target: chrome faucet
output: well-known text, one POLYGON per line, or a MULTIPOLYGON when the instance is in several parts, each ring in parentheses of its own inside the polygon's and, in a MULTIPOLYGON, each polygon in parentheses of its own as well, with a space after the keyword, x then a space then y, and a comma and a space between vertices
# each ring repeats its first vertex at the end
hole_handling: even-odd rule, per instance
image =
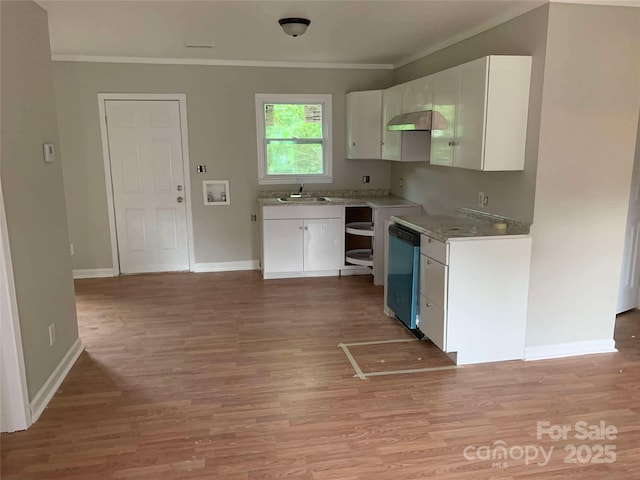
POLYGON ((304 185, 305 184, 301 183, 300 184, 299 190, 297 194, 295 193, 290 194, 290 197, 293 198, 298 198, 302 197, 303 187, 304 189, 304 185))

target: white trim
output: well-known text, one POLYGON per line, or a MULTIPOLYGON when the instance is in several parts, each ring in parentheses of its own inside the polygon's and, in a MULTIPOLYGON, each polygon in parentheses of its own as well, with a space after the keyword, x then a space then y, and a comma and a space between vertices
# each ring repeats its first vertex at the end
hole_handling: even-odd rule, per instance
POLYGON ((560 3, 573 4, 594 5, 607 6, 630 7, 640 7, 640 0, 574 0, 549 0, 549 3, 560 3))
POLYGON ((334 179, 332 176, 328 177, 324 176, 311 176, 307 177, 303 176, 298 176, 296 177, 292 176, 290 177, 286 177, 268 178, 262 179, 258 181, 259 185, 273 185, 296 184, 304 183, 313 184, 318 184, 333 183, 334 179))
POLYGON ((86 62, 107 63, 122 63, 172 65, 192 65, 246 67, 291 68, 337 69, 358 69, 381 70, 391 70, 394 68, 393 64, 377 64, 343 63, 306 62, 284 61, 264 61, 242 60, 203 59, 191 58, 141 57, 113 56, 75 55, 68 54, 51 54, 52 61, 86 62))
POLYGON ((3 432, 10 432, 27 429, 32 423, 31 413, 29 405, 21 335, 9 241, 2 189, 0 183, 0 330, 2 334, 0 338, 0 380, 2 392, 0 402, 2 420, 0 421, 3 432))
POLYGON ((455 44, 461 42, 474 36, 511 20, 545 4, 547 0, 536 3, 520 2, 520 8, 507 14, 498 16, 489 21, 478 26, 462 32, 447 39, 433 46, 406 57, 400 60, 393 65, 393 69, 397 69, 431 54, 455 44))
POLYGON ((248 260, 246 261, 220 262, 210 263, 195 263, 191 271, 196 273, 209 272, 241 271, 244 270, 259 270, 259 260, 248 260))
POLYGON ((262 185, 285 184, 295 184, 308 183, 312 184, 327 183, 333 183, 332 169, 333 161, 333 144, 332 125, 333 121, 332 110, 332 94, 273 94, 255 93, 257 155, 258 167, 258 184, 262 185), (306 104, 319 103, 323 104, 323 167, 324 173, 320 175, 267 175, 266 168, 265 126, 264 121, 263 106, 268 103, 295 103, 306 104))
POLYGON ((117 276, 113 268, 102 268, 98 269, 73 269, 73 278, 76 279, 99 278, 113 277, 117 276))
POLYGON ((372 271, 369 267, 365 267, 353 265, 353 266, 349 265, 344 267, 340 269, 340 276, 368 275, 373 275, 372 271))
POLYGON ((161 94, 110 93, 98 93, 99 120, 100 124, 108 210, 114 277, 120 274, 120 269, 117 245, 114 198, 109 153, 105 101, 110 100, 127 100, 131 101, 142 100, 178 101, 180 114, 182 157, 185 192, 185 206, 186 210, 189 269, 191 270, 195 262, 194 249, 193 222, 190 175, 190 165, 188 141, 188 131, 186 101, 186 94, 177 93, 161 94))
POLYGON ((36 422, 55 394, 80 355, 84 349, 80 339, 78 338, 67 352, 63 358, 44 384, 34 397, 30 405, 33 423, 36 422))
POLYGON ((603 339, 597 340, 576 342, 537 346, 525 347, 524 354, 524 360, 529 361, 547 359, 561 358, 573 356, 606 353, 614 353, 618 351, 615 347, 615 343, 613 339, 603 339))
POLYGON ((336 276, 336 277, 340 275, 340 270, 323 270, 321 271, 307 271, 283 272, 279 272, 263 273, 263 279, 267 280, 270 279, 303 278, 320 277, 329 277, 336 276))

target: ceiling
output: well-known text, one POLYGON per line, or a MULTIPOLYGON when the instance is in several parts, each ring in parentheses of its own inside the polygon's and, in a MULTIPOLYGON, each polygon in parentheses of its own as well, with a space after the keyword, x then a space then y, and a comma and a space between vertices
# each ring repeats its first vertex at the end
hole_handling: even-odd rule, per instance
POLYGON ((456 0, 282 1, 189 1, 37 0, 39 4, 48 11, 52 53, 57 59, 83 56, 106 57, 142 57, 158 59, 253 62, 292 62, 372 65, 387 68, 460 40, 544 4, 549 0, 456 0), (311 24, 306 34, 296 38, 285 35, 278 24, 278 19, 286 16, 301 16, 311 19, 311 24), (213 49, 185 48, 184 44, 214 44, 213 49))

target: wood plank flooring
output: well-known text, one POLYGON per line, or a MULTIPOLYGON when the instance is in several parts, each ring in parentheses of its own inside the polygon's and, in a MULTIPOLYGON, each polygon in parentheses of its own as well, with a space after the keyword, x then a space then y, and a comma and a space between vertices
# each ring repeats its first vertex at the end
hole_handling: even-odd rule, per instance
MULTIPOLYGON (((640 312, 619 316, 616 331, 618 353, 533 362, 514 361, 466 367, 459 369, 358 379, 338 344, 411 337, 398 322, 382 315, 382 288, 372 286, 370 277, 352 277, 262 281, 257 271, 213 274, 162 274, 76 281, 80 334, 86 349, 38 422, 28 431, 1 435, 2 479, 116 479, 331 480, 460 479, 640 479, 640 312), (536 421, 569 426, 583 420, 593 425, 603 421, 618 427, 617 439, 577 441, 571 431, 568 440, 536 439, 536 421), (564 463, 569 443, 581 448, 579 460, 592 459, 598 444, 615 444, 615 463, 564 463), (492 459, 481 452, 506 444, 508 459, 492 459), (554 447, 549 461, 543 465, 539 450, 554 447), (538 459, 515 458, 525 449, 538 459)), ((357 351, 372 364, 380 361, 382 350, 357 351)))

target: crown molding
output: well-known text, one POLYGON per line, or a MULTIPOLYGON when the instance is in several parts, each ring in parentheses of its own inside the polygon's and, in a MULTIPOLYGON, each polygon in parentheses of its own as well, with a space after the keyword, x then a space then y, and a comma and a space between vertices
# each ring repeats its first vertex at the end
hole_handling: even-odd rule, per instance
POLYGON ((549 2, 547 0, 542 0, 532 5, 523 3, 519 9, 508 14, 502 15, 494 18, 490 21, 468 30, 464 31, 445 40, 433 46, 406 57, 394 64, 393 68, 397 69, 431 54, 481 33, 513 19, 539 7, 549 2))
POLYGON ((52 61, 79 62, 109 63, 148 64, 173 65, 227 66, 246 67, 289 68, 343 69, 391 70, 394 68, 392 64, 376 64, 342 63, 304 62, 282 61, 260 61, 183 58, 139 57, 114 56, 73 55, 59 54, 52 54, 52 61))
POLYGON ((585 5, 604 6, 629 7, 640 7, 640 0, 549 0, 549 3, 581 4, 585 5))

